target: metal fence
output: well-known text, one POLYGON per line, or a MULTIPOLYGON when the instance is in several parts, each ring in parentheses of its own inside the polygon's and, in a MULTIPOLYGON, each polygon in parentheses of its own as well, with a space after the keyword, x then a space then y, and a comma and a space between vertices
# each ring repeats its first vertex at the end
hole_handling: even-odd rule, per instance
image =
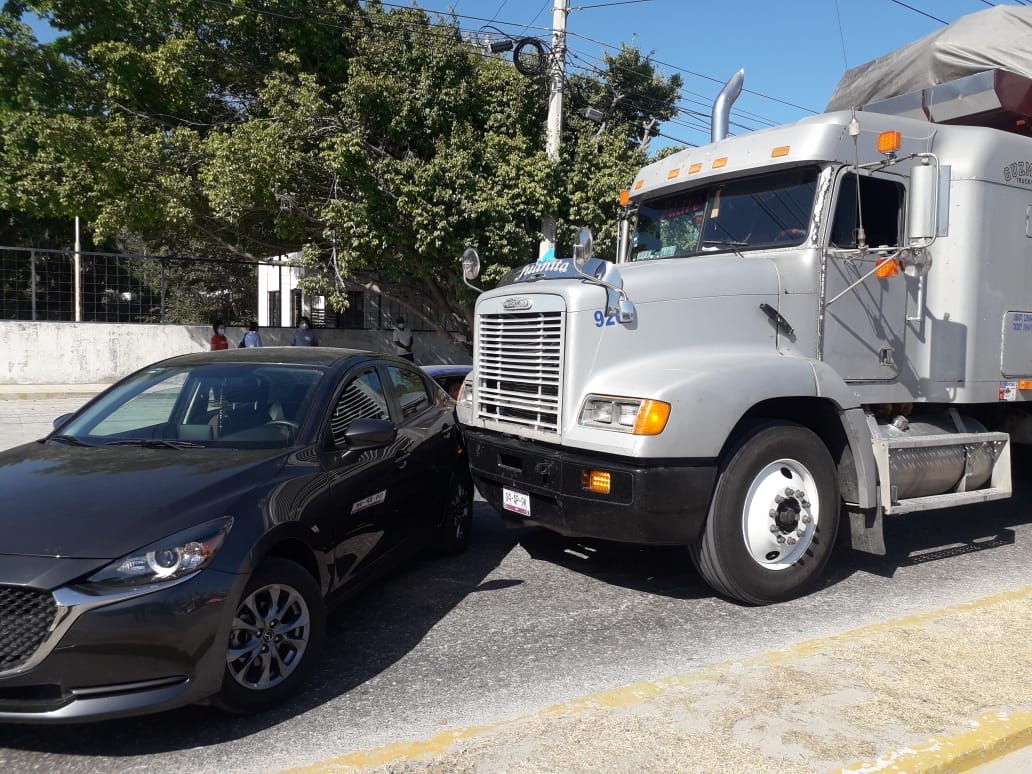
POLYGON ((221 318, 228 321, 254 319, 257 299, 257 262, 223 261, 186 257, 8 247, 0 247, 0 319, 15 320, 133 322, 198 324, 221 318))
POLYGON ((456 331, 454 319, 446 309, 437 309, 426 294, 411 284, 392 281, 374 270, 365 272, 347 289, 348 309, 333 310, 322 297, 304 298, 295 281, 300 272, 290 260, 248 261, 205 259, 190 257, 43 249, 0 246, 0 320, 128 322, 208 325, 220 319, 233 326, 261 320, 263 325, 292 327, 300 314, 306 313, 317 328, 391 329, 397 314, 405 313, 412 330, 430 330, 431 321, 448 331, 456 331), (390 291, 368 290, 370 284, 390 291))

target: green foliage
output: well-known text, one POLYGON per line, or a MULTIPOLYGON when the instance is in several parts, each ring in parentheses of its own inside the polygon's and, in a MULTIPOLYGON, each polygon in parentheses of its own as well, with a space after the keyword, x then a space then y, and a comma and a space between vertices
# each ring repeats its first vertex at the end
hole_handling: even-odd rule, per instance
POLYGON ((680 79, 659 77, 646 57, 628 46, 610 58, 597 78, 572 78, 561 161, 553 165, 543 152, 547 81, 525 79, 506 61, 462 41, 457 20, 432 16, 419 8, 353 0, 311 0, 301 6, 277 0, 257 4, 192 0, 9 0, 0 17, 0 208, 30 219, 82 217, 96 241, 111 239, 145 252, 175 252, 217 259, 252 260, 304 249, 305 287, 345 305, 344 279, 366 268, 423 283, 431 296, 452 305, 455 317, 468 320, 473 296, 460 279, 459 258, 464 248, 475 245, 486 264, 486 283, 536 256, 542 215, 556 213, 566 245, 575 227, 586 224, 595 230, 600 253, 613 253, 617 194, 645 159, 640 147, 652 121, 671 117, 680 79), (40 14, 63 34, 51 43, 39 44, 18 17, 25 9, 40 14), (601 127, 579 117, 585 100, 607 111, 601 127))

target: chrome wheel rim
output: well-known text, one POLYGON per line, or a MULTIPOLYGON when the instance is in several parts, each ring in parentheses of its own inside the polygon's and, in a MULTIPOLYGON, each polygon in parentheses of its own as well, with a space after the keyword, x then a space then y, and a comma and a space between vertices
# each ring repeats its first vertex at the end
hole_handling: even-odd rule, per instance
POLYGON ((271 689, 285 681, 300 665, 311 635, 310 613, 303 596, 295 589, 287 585, 269 584, 255 590, 240 603, 233 620, 226 660, 228 669, 237 683, 248 689, 260 691, 271 689))
POLYGON ((757 564, 772 570, 784 570, 796 563, 809 549, 815 535, 819 517, 820 505, 818 489, 813 474, 797 460, 779 459, 765 466, 754 478, 746 495, 743 507, 743 535, 749 554, 757 564))

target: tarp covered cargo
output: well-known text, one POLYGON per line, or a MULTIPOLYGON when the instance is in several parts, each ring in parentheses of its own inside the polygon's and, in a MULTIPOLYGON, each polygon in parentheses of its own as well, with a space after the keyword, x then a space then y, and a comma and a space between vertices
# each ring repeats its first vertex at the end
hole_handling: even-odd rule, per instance
POLYGON ((991 69, 1005 70, 1032 78, 1032 7, 996 6, 989 9, 964 16, 946 27, 872 61, 848 70, 841 79, 827 107, 827 111, 847 109, 909 93, 991 69))

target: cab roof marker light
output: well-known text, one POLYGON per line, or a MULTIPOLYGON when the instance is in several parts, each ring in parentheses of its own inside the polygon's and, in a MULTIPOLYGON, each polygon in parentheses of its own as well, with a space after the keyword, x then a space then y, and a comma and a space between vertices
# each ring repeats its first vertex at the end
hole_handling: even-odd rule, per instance
POLYGON ((693 174, 697 173, 703 169, 703 165, 701 162, 698 162, 691 164, 688 170, 688 174, 693 174))
POLYGON ((715 169, 722 168, 726 166, 728 161, 728 157, 722 157, 714 160, 712 164, 712 168, 715 169))
POLYGON ((780 146, 772 149, 771 154, 771 158, 775 158, 784 157, 788 156, 790 151, 790 146, 780 146))
POLYGON ((627 206, 630 202, 630 192, 627 188, 620 191, 619 198, 619 204, 622 206, 627 206))
POLYGON ((634 190, 640 190, 645 184, 645 183, 644 179, 639 179, 634 185, 634 190))
POLYGON ((667 179, 674 179, 678 177, 680 173, 680 168, 674 168, 669 170, 667 174, 667 179))

